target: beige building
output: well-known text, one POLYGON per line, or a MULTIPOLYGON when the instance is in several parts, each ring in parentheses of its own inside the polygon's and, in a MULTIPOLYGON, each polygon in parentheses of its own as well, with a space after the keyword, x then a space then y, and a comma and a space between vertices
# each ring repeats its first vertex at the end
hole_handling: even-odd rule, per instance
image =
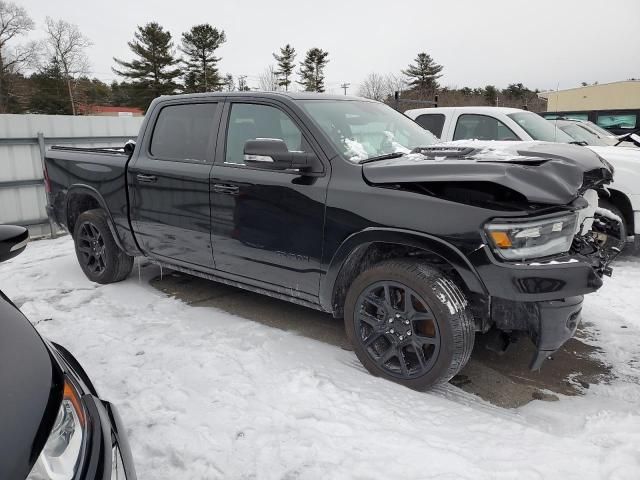
POLYGON ((564 111, 613 110, 621 109, 640 109, 640 80, 630 80, 594 85, 563 90, 539 93, 540 97, 547 99, 547 112, 564 111))

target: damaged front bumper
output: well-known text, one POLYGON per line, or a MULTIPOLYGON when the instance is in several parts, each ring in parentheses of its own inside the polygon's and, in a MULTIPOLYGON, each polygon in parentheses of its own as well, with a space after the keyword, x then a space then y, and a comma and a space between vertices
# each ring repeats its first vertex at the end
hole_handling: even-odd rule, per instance
POLYGON ((530 337, 536 347, 536 353, 530 364, 531 369, 539 369, 544 361, 574 335, 580 322, 584 295, 598 290, 603 284, 602 276, 611 275, 610 264, 619 252, 604 250, 602 235, 615 234, 617 229, 611 220, 595 218, 593 230, 584 235, 576 235, 571 251, 566 254, 542 261, 533 261, 525 263, 503 262, 496 259, 488 247, 484 246, 485 262, 477 268, 491 297, 490 306, 490 317, 496 328, 503 332, 524 332, 530 337))
POLYGON ((500 330, 509 332, 513 331, 526 332, 536 347, 536 352, 530 363, 530 369, 535 370, 540 368, 545 359, 551 355, 573 336, 581 320, 583 296, 579 295, 558 300, 535 302, 516 302, 494 297, 491 308, 493 319, 500 330))

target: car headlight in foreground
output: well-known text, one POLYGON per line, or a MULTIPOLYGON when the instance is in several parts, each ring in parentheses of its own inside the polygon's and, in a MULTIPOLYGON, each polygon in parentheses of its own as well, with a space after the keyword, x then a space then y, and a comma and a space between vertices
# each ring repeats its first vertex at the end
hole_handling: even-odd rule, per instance
POLYGON ((485 226, 485 230, 495 252, 501 257, 507 260, 518 260, 535 259, 568 252, 571 247, 574 235, 576 234, 578 213, 571 214, 530 221, 511 222, 503 221, 490 223, 485 226))
POLYGON ((44 447, 27 480, 69 480, 73 479, 80 465, 86 437, 86 413, 77 390, 67 378, 64 387, 63 399, 52 430, 44 447))

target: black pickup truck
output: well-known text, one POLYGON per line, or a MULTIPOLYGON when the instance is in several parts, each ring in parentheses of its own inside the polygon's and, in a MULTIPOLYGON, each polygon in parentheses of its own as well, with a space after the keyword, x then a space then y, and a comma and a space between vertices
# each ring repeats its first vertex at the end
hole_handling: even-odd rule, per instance
POLYGON ((46 154, 46 179, 50 216, 73 235, 80 265, 90 279, 103 284, 123 280, 131 272, 134 256, 143 256, 160 265, 329 312, 343 320, 356 354, 370 372, 419 390, 454 376, 470 358, 476 332, 503 331, 510 339, 519 332, 529 335, 537 347, 533 369, 572 336, 580 320, 583 295, 599 289, 613 255, 602 247, 608 235, 620 234, 617 219, 597 212, 591 198, 612 179, 612 168, 592 151, 577 146, 539 143, 474 142, 434 145, 436 138, 403 115, 381 103, 347 96, 245 92, 158 97, 150 106, 137 140, 120 149, 86 149, 54 147, 46 154))

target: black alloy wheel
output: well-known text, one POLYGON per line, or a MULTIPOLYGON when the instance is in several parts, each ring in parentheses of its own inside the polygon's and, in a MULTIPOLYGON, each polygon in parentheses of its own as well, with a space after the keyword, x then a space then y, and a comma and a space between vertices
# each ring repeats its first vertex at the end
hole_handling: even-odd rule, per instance
POLYGON ((77 249, 84 262, 84 266, 90 271, 100 276, 107 269, 107 260, 105 252, 105 242, 98 228, 91 221, 85 221, 79 226, 78 245, 77 249))
POLYGON ((344 318, 346 333, 358 358, 370 373, 417 390, 425 390, 437 384, 448 381, 462 369, 470 357, 475 337, 475 323, 465 294, 447 274, 417 259, 396 259, 381 262, 360 273, 350 286, 344 302, 344 318))
POLYGON ((77 218, 73 234, 77 259, 85 275, 92 281, 103 284, 118 282, 126 278, 133 268, 133 258, 120 249, 110 229, 105 211, 101 209, 94 209, 82 213, 77 218))
POLYGON ((404 379, 424 375, 432 368, 440 350, 440 332, 434 316, 424 299, 412 289, 397 282, 381 281, 370 285, 358 298, 357 324, 356 332, 360 332, 357 339, 381 368, 390 375, 404 379))

